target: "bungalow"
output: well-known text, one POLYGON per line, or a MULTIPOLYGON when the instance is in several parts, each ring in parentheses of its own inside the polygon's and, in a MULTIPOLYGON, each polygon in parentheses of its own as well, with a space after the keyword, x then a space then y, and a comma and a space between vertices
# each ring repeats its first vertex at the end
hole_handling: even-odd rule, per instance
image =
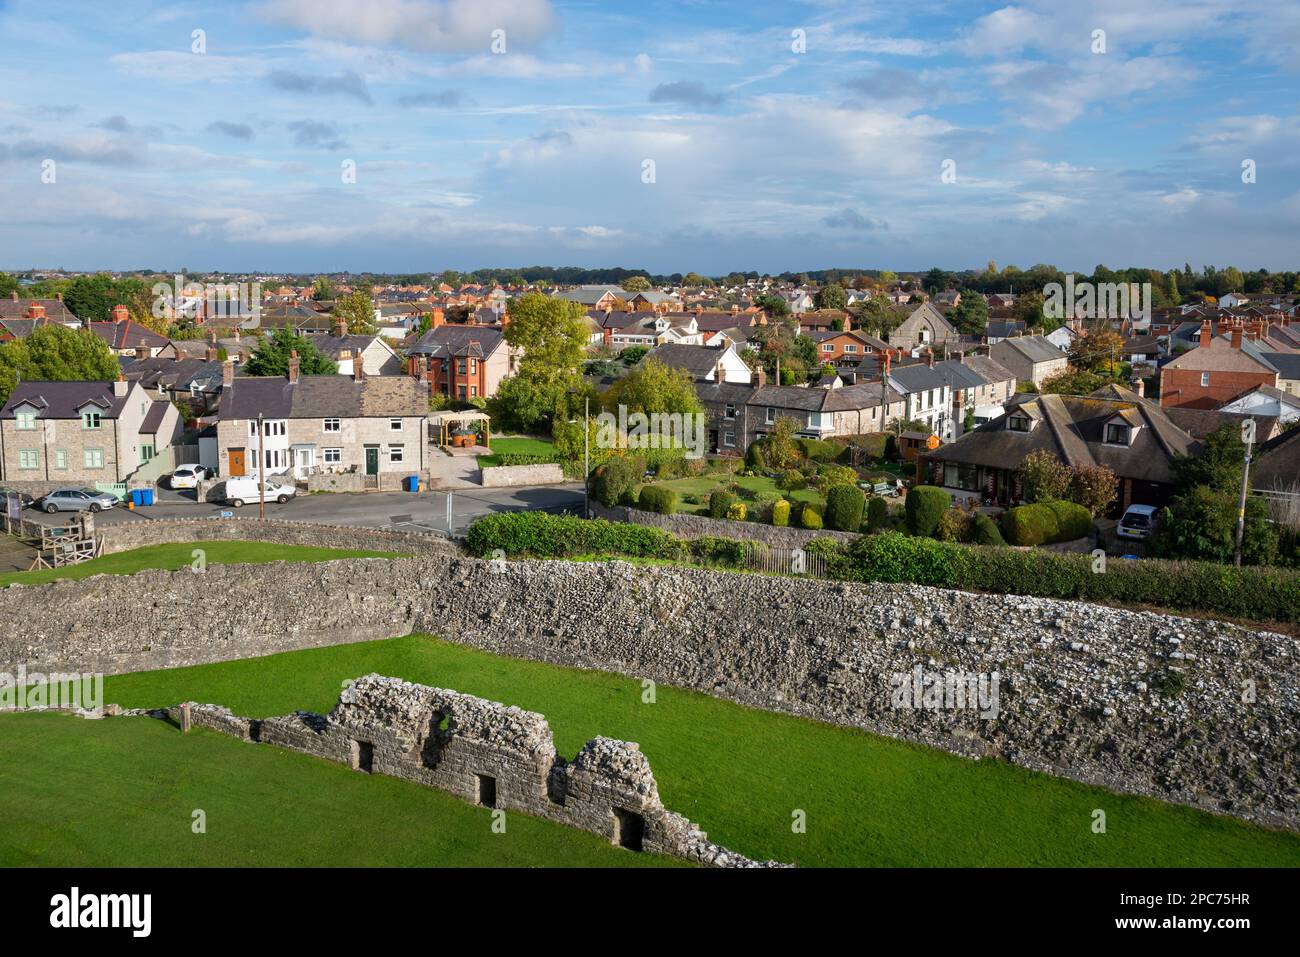
POLYGON ((1017 377, 1018 381, 1028 381, 1040 387, 1044 381, 1066 371, 1068 367, 1068 357, 1064 352, 1042 336, 1027 336, 1002 340, 990 347, 990 357, 1017 377))
POLYGON ((12 481, 39 481, 70 485, 125 482, 145 466, 170 466, 172 447, 183 429, 176 409, 168 400, 155 398, 140 384, 121 377, 117 381, 19 382, 0 412, 0 479, 12 481))

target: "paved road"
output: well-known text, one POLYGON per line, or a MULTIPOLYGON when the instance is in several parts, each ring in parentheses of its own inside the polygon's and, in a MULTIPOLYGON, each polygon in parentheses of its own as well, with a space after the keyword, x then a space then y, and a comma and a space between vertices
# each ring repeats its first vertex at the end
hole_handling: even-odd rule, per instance
MULTIPOLYGON (((414 494, 402 492, 326 493, 300 496, 283 505, 266 503, 267 518, 367 527, 392 527, 398 530, 448 532, 446 491, 432 491, 414 494)), ((530 509, 582 511, 583 495, 581 484, 510 489, 472 489, 452 491, 452 534, 462 534, 474 519, 496 511, 530 509)), ((258 516, 258 505, 252 504, 236 510, 216 503, 197 504, 191 491, 160 490, 155 505, 130 511, 121 506, 98 514, 98 525, 180 518, 219 518, 224 511, 243 518, 258 516)), ((65 524, 71 513, 48 515, 29 509, 24 515, 49 524, 65 524)))

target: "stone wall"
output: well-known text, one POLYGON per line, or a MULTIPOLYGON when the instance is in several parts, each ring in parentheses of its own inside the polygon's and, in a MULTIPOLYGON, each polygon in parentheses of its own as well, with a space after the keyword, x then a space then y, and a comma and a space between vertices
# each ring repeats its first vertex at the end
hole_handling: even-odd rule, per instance
POLYGON ((229 519, 209 518, 166 520, 147 520, 97 525, 97 534, 103 536, 105 553, 114 553, 166 542, 249 541, 343 549, 359 549, 396 552, 402 554, 458 554, 457 547, 441 536, 386 531, 363 527, 322 525, 303 522, 237 516, 229 519))
POLYGON ((758 522, 719 520, 703 516, 683 513, 666 515, 624 506, 608 508, 595 501, 591 501, 591 517, 661 528, 682 539, 717 537, 760 542, 773 547, 801 548, 814 538, 831 538, 843 542, 851 541, 861 536, 857 533, 828 530, 807 530, 795 527, 779 527, 758 522))
MULTIPOLYGON (((495 809, 518 811, 590 831, 631 850, 661 853, 716 867, 778 866, 770 860, 762 865, 710 842, 697 825, 663 807, 649 763, 637 744, 599 737, 588 742, 571 763, 557 755, 551 729, 543 715, 460 693, 371 674, 348 684, 328 717, 308 712, 259 720, 236 716, 222 706, 190 703, 190 722, 247 740, 268 743, 350 765, 355 770, 390 775, 449 792, 468 802, 495 809)), ((178 708, 170 716, 179 721, 178 708)))
POLYGON ((1048 773, 1294 828, 1300 826, 1300 642, 1291 637, 1209 621, 1045 599, 982 595, 905 585, 828 582, 623 563, 505 562, 421 554, 414 558, 261 566, 209 565, 203 574, 157 571, 0 589, 0 669, 124 672, 256 656, 284 650, 424 631, 495 653, 648 678, 766 709, 802 715, 919 742, 972 757, 995 757, 1048 773), (899 707, 895 687, 920 667, 928 676, 949 671, 999 675, 999 709, 993 720, 970 708, 899 707))
POLYGON ((481 469, 483 487, 504 487, 533 486, 551 484, 561 484, 567 481, 559 464, 535 464, 529 465, 489 467, 481 469))

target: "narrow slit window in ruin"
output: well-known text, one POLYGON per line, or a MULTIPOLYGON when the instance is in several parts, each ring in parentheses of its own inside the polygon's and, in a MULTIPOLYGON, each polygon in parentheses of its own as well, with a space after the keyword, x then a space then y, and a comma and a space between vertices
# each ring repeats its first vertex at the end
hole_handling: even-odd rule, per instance
POLYGON ((637 852, 641 852, 644 832, 644 819, 640 814, 620 808, 612 808, 615 821, 615 844, 637 852))
POLYGON ((373 742, 353 741, 352 746, 352 769, 368 773, 373 773, 373 742))
POLYGON ((495 778, 489 775, 477 774, 477 803, 482 807, 496 808, 496 793, 497 787, 495 778))

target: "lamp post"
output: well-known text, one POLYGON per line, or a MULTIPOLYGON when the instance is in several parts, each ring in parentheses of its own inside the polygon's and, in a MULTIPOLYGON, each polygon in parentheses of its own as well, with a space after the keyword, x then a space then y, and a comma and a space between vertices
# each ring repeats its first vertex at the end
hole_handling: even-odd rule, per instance
POLYGON ((1243 543, 1246 505, 1249 488, 1249 471, 1252 458, 1252 444, 1255 438, 1256 424, 1252 417, 1242 422, 1241 431, 1242 440, 1246 447, 1245 450, 1235 538, 1234 565, 1240 567, 1242 559, 1242 547, 1243 543))
POLYGON ((265 461, 264 438, 264 413, 258 412, 258 447, 257 452, 258 458, 257 473, 259 488, 259 520, 265 520, 265 484, 264 465, 265 461))
POLYGON ((589 394, 584 399, 584 519, 589 519, 589 478, 590 474, 589 459, 589 394))

